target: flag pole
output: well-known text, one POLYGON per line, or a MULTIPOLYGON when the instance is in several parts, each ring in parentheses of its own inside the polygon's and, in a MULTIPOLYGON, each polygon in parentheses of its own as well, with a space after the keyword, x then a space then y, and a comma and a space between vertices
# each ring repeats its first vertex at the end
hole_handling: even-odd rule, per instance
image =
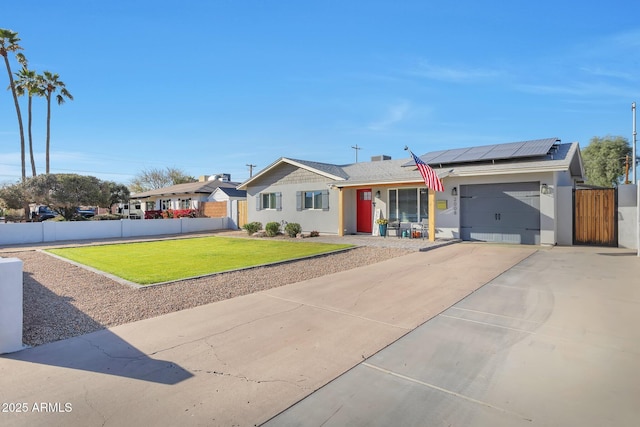
MULTIPOLYGON (((425 179, 425 184, 427 188, 428 194, 428 240, 435 243, 436 225, 435 227, 436 209, 436 190, 427 183, 427 179, 422 170, 418 164, 420 161, 424 166, 424 167, 430 170, 430 168, 423 162, 405 145, 404 150, 409 152, 424 179, 425 179)), ((439 180, 439 179, 436 174, 436 179, 439 180)), ((434 175, 436 173, 431 170, 434 175)))

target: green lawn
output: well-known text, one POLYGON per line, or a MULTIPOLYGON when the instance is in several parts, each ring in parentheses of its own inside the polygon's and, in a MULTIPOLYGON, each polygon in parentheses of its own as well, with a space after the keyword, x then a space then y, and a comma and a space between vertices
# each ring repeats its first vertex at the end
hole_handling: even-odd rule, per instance
POLYGON ((238 238, 211 237, 172 240, 53 249, 47 251, 57 255, 139 284, 151 284, 181 279, 275 262, 295 259, 334 251, 351 247, 353 245, 304 242, 292 242, 280 240, 261 240, 238 238))

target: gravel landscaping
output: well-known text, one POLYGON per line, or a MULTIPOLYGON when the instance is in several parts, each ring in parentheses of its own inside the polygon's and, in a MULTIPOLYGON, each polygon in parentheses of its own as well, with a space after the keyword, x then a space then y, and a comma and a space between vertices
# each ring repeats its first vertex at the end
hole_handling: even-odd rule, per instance
POLYGON ((2 257, 15 257, 24 261, 24 325, 23 340, 25 344, 34 346, 168 313, 268 289, 370 264, 410 253, 409 249, 376 247, 359 247, 349 251, 281 264, 187 280, 165 285, 136 289, 116 282, 106 277, 34 250, 2 253, 2 257))

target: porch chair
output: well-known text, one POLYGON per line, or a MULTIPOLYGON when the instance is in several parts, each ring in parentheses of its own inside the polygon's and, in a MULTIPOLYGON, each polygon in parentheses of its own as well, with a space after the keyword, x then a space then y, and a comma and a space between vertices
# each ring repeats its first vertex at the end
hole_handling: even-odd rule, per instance
POLYGON ((428 220, 429 219, 422 219, 422 221, 418 223, 413 223, 412 226, 411 232, 413 237, 414 233, 420 232, 420 238, 424 238, 428 236, 429 225, 428 220))
POLYGON ((399 225, 398 235, 401 237, 406 234, 408 234, 408 237, 411 237, 411 223, 409 222, 400 222, 399 225))
MULTIPOLYGON (((392 222, 389 222, 388 227, 388 233, 391 233, 389 232, 394 231, 396 237, 401 237, 400 231, 400 223, 396 221, 392 222)), ((391 235, 389 234, 388 234, 389 236, 391 235)))

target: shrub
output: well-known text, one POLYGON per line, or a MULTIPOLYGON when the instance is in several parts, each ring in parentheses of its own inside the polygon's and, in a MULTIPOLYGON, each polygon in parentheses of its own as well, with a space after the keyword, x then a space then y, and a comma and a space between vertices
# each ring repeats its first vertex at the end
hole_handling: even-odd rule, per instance
POLYGON ((98 221, 103 220, 119 220, 124 218, 123 215, 117 214, 99 214, 101 215, 96 215, 93 219, 98 221))
POLYGON ((280 223, 276 222, 269 222, 265 225, 265 229, 267 236, 272 237, 276 236, 279 233, 280 229, 280 223))
POLYGON ((320 235, 321 234, 317 231, 311 231, 310 233, 310 237, 319 237, 320 235))
POLYGON ((287 223, 285 227, 285 231, 288 236, 291 237, 296 237, 298 233, 301 233, 302 229, 299 223, 287 223))
POLYGON ((259 222, 252 222, 246 224, 242 226, 243 229, 247 231, 248 235, 252 235, 258 231, 262 228, 262 224, 259 222))

